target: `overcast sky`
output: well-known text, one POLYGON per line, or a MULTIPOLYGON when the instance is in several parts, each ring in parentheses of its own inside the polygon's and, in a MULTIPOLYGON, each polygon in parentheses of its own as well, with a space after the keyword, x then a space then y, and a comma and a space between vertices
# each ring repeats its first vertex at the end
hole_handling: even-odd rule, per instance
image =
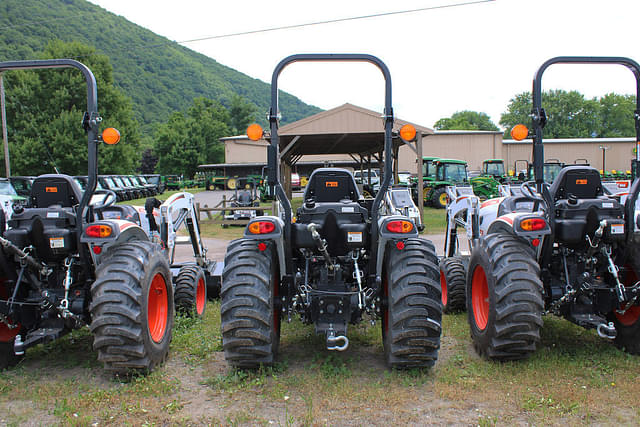
MULTIPOLYGON (((485 3, 439 9, 186 43, 182 44, 250 76, 269 82, 274 67, 282 58, 295 53, 365 53, 377 56, 388 65, 392 77, 394 110, 397 117, 430 127, 438 120, 460 110, 485 111, 497 125, 509 101, 515 94, 531 90, 533 72, 546 60, 557 55, 626 56, 640 62, 640 47, 638 43, 638 19, 640 15, 640 0, 496 0, 485 3)), ((267 1, 245 0, 228 1, 200 0, 90 0, 106 9, 156 33, 178 42, 199 38, 267 28, 389 12, 456 4, 466 0, 379 0, 267 1)), ((287 67, 279 80, 281 88, 318 107, 329 109, 347 102, 378 111, 383 108, 383 80, 376 68, 367 64, 298 64, 287 67)), ((635 93, 634 77, 626 68, 618 66, 557 65, 548 69, 543 78, 543 90, 559 88, 579 91, 590 98, 610 92, 635 93)))

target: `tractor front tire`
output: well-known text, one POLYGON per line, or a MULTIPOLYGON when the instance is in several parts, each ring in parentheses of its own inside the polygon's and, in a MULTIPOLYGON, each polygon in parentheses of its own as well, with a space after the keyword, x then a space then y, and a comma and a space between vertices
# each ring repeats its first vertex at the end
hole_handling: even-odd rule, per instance
POLYGON ((207 289, 205 277, 203 269, 196 265, 189 265, 181 267, 179 271, 175 284, 175 294, 174 298, 176 310, 186 314, 192 314, 199 318, 203 317, 206 308, 207 294, 207 289))
POLYGON ((500 361, 524 359, 536 350, 536 345, 540 338, 540 330, 542 326, 543 296, 543 287, 540 277, 540 270, 536 260, 535 250, 527 243, 513 235, 497 233, 488 235, 481 239, 471 255, 468 270, 466 287, 468 318, 475 350, 483 357, 500 361))
POLYGON ((98 267, 96 273, 96 280, 91 287, 92 301, 89 307, 92 319, 90 328, 94 336, 93 348, 98 351, 98 360, 104 362, 105 368, 117 374, 149 373, 166 359, 171 339, 174 319, 174 304, 172 278, 167 259, 158 245, 145 241, 129 241, 112 248, 98 267))
POLYGON ((386 363, 392 368, 432 367, 436 362, 440 345, 442 310, 436 251, 431 242, 417 238, 405 240, 405 246, 401 251, 394 245, 389 247, 383 274, 383 293, 382 332, 386 363))
POLYGON ((435 189, 432 194, 431 203, 434 208, 443 209, 447 208, 447 196, 445 187, 441 187, 435 189))
POLYGON ((221 303, 221 327, 223 347, 226 359, 231 366, 238 368, 257 368, 261 365, 270 365, 274 363, 278 350, 280 338, 280 313, 276 306, 279 290, 279 279, 277 258, 271 243, 267 243, 266 249, 262 251, 258 248, 258 242, 250 239, 238 239, 229 244, 225 258, 225 264, 222 276, 221 303))
POLYGON ((442 295, 443 312, 447 313, 464 311, 466 307, 466 277, 465 266, 461 257, 446 257, 440 263, 440 280, 442 295))

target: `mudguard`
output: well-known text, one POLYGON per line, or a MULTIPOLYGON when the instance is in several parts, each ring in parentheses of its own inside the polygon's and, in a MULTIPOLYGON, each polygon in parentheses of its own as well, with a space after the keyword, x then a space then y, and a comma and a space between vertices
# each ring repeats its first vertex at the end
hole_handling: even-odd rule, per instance
POLYGON ((376 277, 381 277, 382 273, 383 263, 388 241, 397 241, 409 238, 415 238, 419 237, 418 231, 415 223, 406 216, 398 215, 387 216, 379 218, 378 223, 378 230, 379 232, 377 250, 376 277), (394 233, 387 230, 387 224, 393 221, 404 221, 411 222, 413 225, 412 231, 407 233, 394 233))
POLYGON ((149 241, 149 238, 143 229, 133 222, 124 220, 100 220, 89 224, 83 231, 80 241, 88 245, 90 250, 91 255, 96 265, 100 263, 103 256, 112 247, 125 242, 135 240, 149 241), (111 228, 111 233, 105 237, 98 237, 88 236, 86 233, 88 227, 105 225, 111 228))
POLYGON ((284 222, 278 216, 262 216, 251 219, 244 231, 244 238, 259 241, 272 241, 276 245, 279 268, 281 278, 285 276, 286 272, 284 242, 284 235, 283 231, 284 227, 284 222), (251 224, 266 221, 273 223, 275 227, 274 231, 270 233, 260 234, 254 234, 249 231, 251 224))

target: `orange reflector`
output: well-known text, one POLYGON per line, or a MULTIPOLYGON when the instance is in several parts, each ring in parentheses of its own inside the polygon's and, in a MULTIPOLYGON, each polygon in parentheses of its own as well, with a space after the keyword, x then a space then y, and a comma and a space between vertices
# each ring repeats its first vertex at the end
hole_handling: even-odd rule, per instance
POLYGON ((414 140, 416 136, 416 130, 414 126, 410 124, 406 124, 401 127, 399 134, 400 132, 400 137, 405 141, 409 142, 414 140))
POLYGON ((512 138, 515 140, 520 141, 528 137, 529 132, 528 128, 525 125, 521 124, 517 124, 517 125, 513 127, 510 133, 512 138))
POLYGON ((111 236, 112 232, 112 228, 107 225, 91 225, 86 228, 85 233, 87 236, 92 237, 103 238, 111 236))
POLYGON ((249 139, 253 141, 257 141, 261 139, 263 135, 263 130, 261 126, 255 123, 248 126, 247 131, 247 135, 249 139))
POLYGON ((117 144, 120 140, 120 133, 117 129, 113 128, 107 128, 103 130, 102 134, 102 138, 105 143, 109 145, 113 145, 117 144))
POLYGON ((58 192, 58 188, 56 187, 45 187, 45 191, 48 193, 56 193, 58 192))
POLYGON ((525 231, 537 231, 546 228, 546 221, 541 218, 530 218, 524 220, 520 222, 520 228, 525 231))
POLYGON ((414 227, 410 221, 398 220, 395 221, 390 221, 386 226, 388 231, 394 233, 408 233, 412 231, 414 227))
POLYGON ((273 232, 275 229, 275 224, 269 221, 257 221, 249 224, 248 229, 250 233, 255 234, 267 234, 273 232))
POLYGON ((338 182, 336 181, 326 181, 325 184, 326 187, 337 188, 338 186, 338 182))
POLYGON ((584 185, 588 184, 588 180, 586 179, 576 179, 576 185, 584 185))

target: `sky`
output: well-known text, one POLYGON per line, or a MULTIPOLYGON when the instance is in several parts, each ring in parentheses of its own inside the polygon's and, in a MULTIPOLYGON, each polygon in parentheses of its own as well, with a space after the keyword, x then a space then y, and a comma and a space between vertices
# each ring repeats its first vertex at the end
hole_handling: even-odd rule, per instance
MULTIPOLYGON (((554 56, 626 56, 640 62, 640 47, 637 36, 637 20, 640 15, 640 0, 497 0, 474 4, 444 7, 475 0, 396 0, 392 2, 375 0, 274 1, 240 0, 88 0, 141 26, 252 77, 268 82, 277 63, 286 56, 298 53, 364 53, 378 56, 390 68, 393 90, 392 103, 396 117, 430 128, 439 119, 463 110, 486 112, 497 125, 510 100, 517 94, 531 90, 533 74, 543 62, 554 56), (424 11, 190 42, 183 41, 275 27, 430 7, 424 11)), ((285 68, 279 79, 279 87, 306 102, 324 109, 334 108, 347 102, 381 112, 384 104, 384 81, 380 72, 370 64, 296 63, 285 68)), ((543 90, 557 89, 577 90, 590 98, 609 93, 636 94, 632 72, 620 65, 554 65, 545 72, 542 83, 543 90)))

